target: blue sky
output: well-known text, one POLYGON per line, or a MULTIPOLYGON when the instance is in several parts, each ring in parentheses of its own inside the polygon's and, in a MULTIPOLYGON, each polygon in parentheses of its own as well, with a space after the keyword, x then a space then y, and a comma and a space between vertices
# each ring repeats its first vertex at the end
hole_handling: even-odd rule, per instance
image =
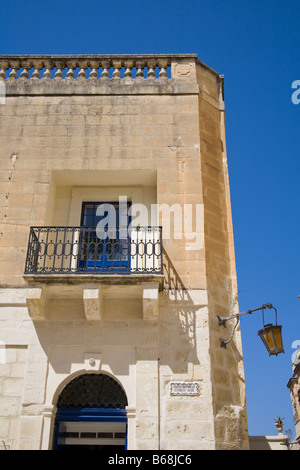
POLYGON ((185 0, 142 0, 97 0, 37 0, 0 0, 0 54, 52 54, 197 53, 200 59, 225 77, 226 132, 239 292, 240 311, 255 308, 269 301, 278 309, 278 322, 283 325, 285 354, 270 358, 256 333, 263 326, 260 312, 242 318, 241 323, 245 366, 249 431, 251 435, 275 434, 274 420, 279 414, 284 420, 284 430, 290 428, 295 435, 289 392, 286 385, 292 373, 291 360, 293 342, 300 341, 299 233, 300 229, 299 207, 300 143, 300 106, 292 103, 292 81, 300 80, 299 29, 300 16, 299 2, 292 0, 251 0, 185 0))

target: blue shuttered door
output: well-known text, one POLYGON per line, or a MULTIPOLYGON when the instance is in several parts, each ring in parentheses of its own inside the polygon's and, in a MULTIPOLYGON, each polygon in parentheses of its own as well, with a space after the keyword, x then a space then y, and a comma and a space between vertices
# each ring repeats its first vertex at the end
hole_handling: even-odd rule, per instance
MULTIPOLYGON (((130 245, 126 226, 120 231, 120 224, 121 220, 119 203, 113 202, 109 203, 93 202, 83 202, 82 207, 81 224, 80 249, 79 266, 81 271, 111 273, 119 272, 130 273, 130 245), (99 206, 103 208, 100 212, 96 213, 99 206)), ((127 203, 127 210, 131 204, 127 203)))

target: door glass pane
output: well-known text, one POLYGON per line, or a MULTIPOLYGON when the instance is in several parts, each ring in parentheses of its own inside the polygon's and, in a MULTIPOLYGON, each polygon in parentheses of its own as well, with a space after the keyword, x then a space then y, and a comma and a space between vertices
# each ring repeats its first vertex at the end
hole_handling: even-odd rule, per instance
POLYGON ((83 225, 86 226, 94 226, 94 205, 85 205, 84 214, 84 218, 83 225))

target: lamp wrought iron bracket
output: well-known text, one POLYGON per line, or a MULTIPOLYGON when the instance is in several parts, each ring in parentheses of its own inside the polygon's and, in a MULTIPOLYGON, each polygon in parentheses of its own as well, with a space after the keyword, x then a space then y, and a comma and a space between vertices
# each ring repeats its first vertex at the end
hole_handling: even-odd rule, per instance
POLYGON ((221 326, 227 327, 226 326, 227 321, 234 319, 236 319, 236 322, 233 328, 230 336, 228 340, 220 339, 220 346, 226 348, 227 343, 230 343, 233 338, 234 333, 239 323, 239 321, 240 317, 244 315, 251 314, 256 311, 262 310, 263 313, 265 308, 266 309, 274 309, 276 314, 276 324, 277 322, 277 311, 273 305, 269 303, 267 303, 262 305, 262 306, 255 309, 248 310, 228 317, 222 317, 218 316, 219 324, 221 326))

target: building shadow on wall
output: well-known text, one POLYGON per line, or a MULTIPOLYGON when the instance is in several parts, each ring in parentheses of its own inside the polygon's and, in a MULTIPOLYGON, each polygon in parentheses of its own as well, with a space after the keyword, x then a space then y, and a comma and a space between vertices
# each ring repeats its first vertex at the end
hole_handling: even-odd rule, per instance
MULTIPOLYGON (((144 324, 145 338, 148 334, 149 340, 139 348, 139 359, 147 361, 154 360, 159 356, 160 363, 168 366, 173 373, 183 374, 188 372, 189 365, 199 364, 199 355, 197 351, 197 325, 199 330, 199 320, 201 325, 201 317, 204 305, 196 304, 185 286, 167 252, 163 248, 163 262, 164 288, 160 295, 158 323, 150 321, 144 324)), ((108 345, 105 340, 105 322, 87 322, 82 311, 81 316, 75 322, 68 318, 62 321, 56 320, 43 322, 34 321, 35 328, 41 345, 45 350, 49 360, 57 373, 68 373, 72 363, 82 363, 82 348, 91 341, 94 346, 98 343, 100 350, 107 350, 111 347, 113 356, 112 369, 115 375, 127 375, 130 364, 135 364, 135 359, 131 356, 128 363, 120 362, 117 355, 113 353, 114 344, 117 344, 120 351, 120 344, 123 344, 126 350, 126 328, 130 330, 130 320, 123 321, 125 330, 118 326, 113 335, 112 344, 108 345), (59 361, 59 355, 63 350, 65 359, 70 355, 69 361, 59 361), (64 335, 67 328, 68 332, 67 342, 65 345, 64 335)), ((81 299, 79 307, 83 311, 83 304, 81 299)), ((79 298, 73 300, 79 303, 79 298)), ((111 323, 108 328, 113 328, 111 323)))
POLYGON ((161 363, 167 362, 174 373, 182 373, 187 372, 188 363, 199 364, 199 359, 197 353, 196 316, 200 308, 205 306, 195 305, 194 301, 179 275, 166 250, 163 247, 163 261, 164 283, 163 300, 160 310, 161 332, 161 351, 165 351, 161 358, 161 363))

